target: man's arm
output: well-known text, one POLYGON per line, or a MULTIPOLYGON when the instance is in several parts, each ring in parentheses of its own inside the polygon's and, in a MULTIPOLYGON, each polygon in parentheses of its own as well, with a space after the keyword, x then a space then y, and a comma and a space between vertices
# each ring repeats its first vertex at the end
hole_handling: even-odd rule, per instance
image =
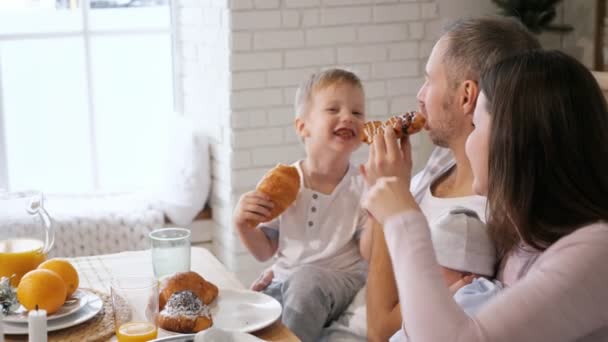
POLYGON ((400 329, 402 322, 397 289, 391 261, 382 226, 375 221, 370 219, 372 223, 371 230, 372 236, 371 240, 372 244, 371 257, 368 274, 367 287, 367 315, 368 337, 368 341, 386 341, 396 332, 400 329))
POLYGON ((369 262, 371 257, 372 251, 372 234, 373 228, 371 225, 372 220, 367 220, 362 231, 361 230, 361 235, 359 238, 359 251, 361 255, 365 261, 369 262))

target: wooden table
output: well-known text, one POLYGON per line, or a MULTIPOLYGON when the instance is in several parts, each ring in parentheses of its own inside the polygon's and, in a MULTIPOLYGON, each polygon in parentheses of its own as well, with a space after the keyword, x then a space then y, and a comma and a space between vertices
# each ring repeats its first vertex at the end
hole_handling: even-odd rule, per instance
MULTIPOLYGON (((80 287, 90 288, 109 293, 110 284, 112 275, 122 274, 137 275, 153 275, 150 251, 125 252, 114 254, 86 257, 81 257, 70 259, 78 271, 80 278, 80 287)), ((235 275, 229 271, 206 249, 199 247, 193 247, 191 251, 191 269, 215 284, 221 289, 245 289, 235 275)), ((272 325, 253 334, 266 341, 283 341, 290 342, 299 340, 290 330, 279 321, 272 325)), ((159 337, 164 336, 162 331, 159 331, 159 337)))

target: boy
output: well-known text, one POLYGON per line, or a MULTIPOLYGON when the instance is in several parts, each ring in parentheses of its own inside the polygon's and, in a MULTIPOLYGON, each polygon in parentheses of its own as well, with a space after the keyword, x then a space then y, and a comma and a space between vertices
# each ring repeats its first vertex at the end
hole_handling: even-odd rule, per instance
POLYGON ((317 340, 324 326, 340 315, 365 282, 367 266, 361 255, 369 256, 369 233, 364 228, 367 217, 359 204, 363 188, 363 182, 356 167, 350 164, 350 156, 360 146, 362 129, 365 119, 365 100, 361 82, 355 74, 341 69, 331 69, 313 75, 301 85, 296 94, 295 105, 296 116, 295 127, 304 144, 306 155, 305 159, 292 164, 298 169, 302 185, 295 203, 277 218, 252 229, 247 224, 248 220, 266 221, 273 204, 266 195, 254 191, 244 194, 235 208, 234 221, 243 243, 258 260, 265 261, 277 254, 276 262, 273 266, 274 280, 264 291, 283 304, 282 321, 304 342, 317 340))

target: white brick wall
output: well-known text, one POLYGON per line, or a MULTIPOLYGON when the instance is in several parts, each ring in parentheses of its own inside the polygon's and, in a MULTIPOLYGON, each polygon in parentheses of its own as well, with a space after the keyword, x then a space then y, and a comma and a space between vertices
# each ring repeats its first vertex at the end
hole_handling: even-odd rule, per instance
MULTIPOLYGON (((289 163, 303 156, 303 149, 293 129, 293 96, 298 83, 310 73, 332 65, 350 68, 363 79, 367 97, 367 111, 370 118, 386 118, 389 113, 410 110, 416 107, 415 95, 423 79, 421 72, 436 36, 439 9, 435 0, 177 0, 181 5, 179 13, 179 56, 183 71, 182 82, 186 115, 194 115, 214 139, 212 148, 214 180, 212 203, 216 224, 214 248, 219 258, 247 284, 266 265, 255 262, 243 247, 231 226, 232 209, 241 193, 252 189, 263 173, 278 162, 289 163)), ((430 150, 421 134, 413 140, 418 168, 430 150)), ((354 155, 354 163, 366 160, 367 149, 363 148, 354 155)))

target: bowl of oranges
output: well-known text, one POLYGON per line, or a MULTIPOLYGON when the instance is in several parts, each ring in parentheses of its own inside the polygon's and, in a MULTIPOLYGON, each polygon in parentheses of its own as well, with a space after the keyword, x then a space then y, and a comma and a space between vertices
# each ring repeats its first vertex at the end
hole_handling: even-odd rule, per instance
MULTIPOLYGON (((72 264, 65 259, 55 258, 41 263, 37 268, 26 273, 20 280, 16 288, 12 289, 14 299, 19 304, 14 306, 12 310, 5 310, 4 320, 6 333, 27 333, 27 316, 29 311, 38 309, 47 311, 48 331, 57 330, 69 326, 74 322, 82 322, 84 318, 88 319, 93 317, 102 307, 101 299, 95 293, 79 288, 79 278, 78 273, 72 264), (83 317, 78 311, 87 311, 87 317, 83 317)), ((8 291, 4 289, 4 294, 8 291)))

